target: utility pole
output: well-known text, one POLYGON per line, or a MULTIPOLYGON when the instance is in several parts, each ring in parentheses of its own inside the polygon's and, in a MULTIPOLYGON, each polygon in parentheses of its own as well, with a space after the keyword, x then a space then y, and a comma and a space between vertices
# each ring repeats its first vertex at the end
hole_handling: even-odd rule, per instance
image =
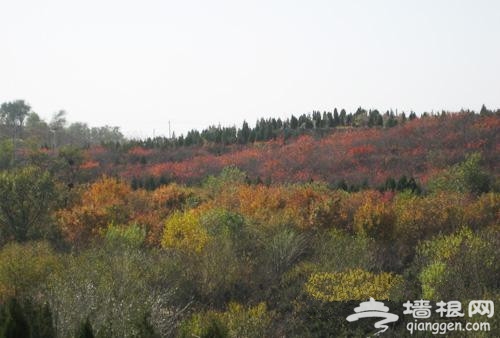
POLYGON ((55 128, 51 128, 50 130, 52 133, 52 147, 55 152, 56 146, 56 130, 55 128))
POLYGON ((13 126, 13 148, 12 159, 12 163, 15 167, 16 159, 16 135, 17 137, 16 132, 17 127, 16 122, 14 119, 13 126))

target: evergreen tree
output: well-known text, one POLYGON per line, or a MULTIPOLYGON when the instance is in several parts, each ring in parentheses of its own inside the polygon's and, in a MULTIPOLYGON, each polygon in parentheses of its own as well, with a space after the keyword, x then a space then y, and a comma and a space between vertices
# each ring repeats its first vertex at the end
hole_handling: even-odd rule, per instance
POLYGON ((491 115, 492 113, 492 111, 488 110, 484 104, 483 104, 480 111, 480 115, 491 115))
POLYGON ((11 298, 3 306, 0 317, 0 336, 6 338, 11 338, 30 337, 30 327, 28 321, 23 312, 23 310, 17 299, 11 298))
POLYGON ((156 189, 157 185, 156 184, 155 178, 153 176, 149 176, 146 180, 144 186, 145 189, 148 190, 152 191, 152 190, 156 189))
POLYGON ((407 118, 406 119, 406 114, 403 112, 402 111, 401 118, 401 122, 404 123, 406 122, 407 118))
POLYGON ((297 129, 298 127, 298 122, 297 118, 293 115, 292 114, 290 121, 290 128, 293 129, 297 129))
POLYGON ((80 325, 77 330, 75 336, 75 338, 93 338, 95 337, 93 331, 93 329, 88 318, 87 318, 85 322, 80 325))
POLYGON ((354 117, 352 113, 349 113, 346 117, 345 121, 345 125, 348 126, 352 126, 354 121, 354 117))
POLYGON ((153 327, 150 322, 150 315, 149 313, 145 313, 141 320, 137 325, 138 333, 138 337, 145 338, 160 338, 160 335, 156 333, 153 327))
POLYGON ((416 181, 412 176, 408 181, 407 185, 407 189, 408 189, 415 193, 419 194, 421 193, 421 189, 419 185, 418 185, 416 181))
POLYGON ((332 125, 331 123, 330 127, 336 127, 340 125, 340 119, 339 114, 337 110, 337 108, 335 108, 334 111, 332 125))
POLYGON ((244 144, 248 143, 250 135, 250 129, 247 122, 245 121, 243 121, 243 123, 242 127, 238 132, 238 138, 237 136, 238 141, 240 144, 244 144))
POLYGON ((375 109, 376 110, 370 110, 369 115, 368 122, 368 126, 370 127, 377 126, 381 126, 383 125, 383 121, 382 117, 379 112, 379 111, 375 109))
POLYGON ((167 184, 171 182, 170 181, 165 175, 161 175, 158 181, 158 186, 167 185, 167 184))
POLYGON ((403 191, 407 189, 408 185, 408 180, 406 176, 404 175, 398 180, 396 188, 399 191, 403 191))
POLYGON ((247 140, 251 143, 254 143, 256 140, 256 130, 254 127, 250 132, 249 139, 247 140))
POLYGON ((31 301, 27 301, 24 306, 24 311, 29 318, 31 329, 31 338, 52 338, 56 336, 55 329, 53 325, 52 313, 48 304, 41 306, 31 303, 31 301))
POLYGON ((395 179, 391 177, 390 177, 386 179, 383 190, 388 191, 392 191, 396 190, 396 184, 397 186, 395 179))
POLYGON ((326 115, 325 127, 331 128, 334 127, 334 120, 333 116, 331 112, 328 112, 326 115))
POLYGON ((397 120, 393 111, 391 109, 391 111, 386 113, 385 127, 389 128, 393 127, 397 125, 397 120))
POLYGON ((131 188, 134 190, 136 190, 140 188, 139 178, 138 180, 138 178, 134 176, 131 181, 131 188))
POLYGON ((336 187, 338 190, 342 190, 346 191, 348 190, 348 186, 345 180, 343 179, 341 180, 337 183, 336 187))

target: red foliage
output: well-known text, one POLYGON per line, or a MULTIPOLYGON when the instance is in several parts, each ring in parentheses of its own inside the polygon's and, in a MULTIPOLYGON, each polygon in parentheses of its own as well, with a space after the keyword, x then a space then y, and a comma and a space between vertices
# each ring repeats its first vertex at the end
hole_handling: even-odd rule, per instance
MULTIPOLYGON (((129 164, 117 170, 124 177, 151 175, 157 177, 164 175, 180 183, 189 183, 198 182, 208 175, 218 174, 224 167, 234 165, 245 171, 251 179, 270 180, 275 183, 318 181, 337 182, 342 179, 352 184, 358 184, 365 180, 372 184, 380 184, 388 177, 397 178, 404 174, 425 180, 430 173, 463 160, 465 151, 482 151, 485 161, 493 169, 500 152, 498 137, 500 133, 500 116, 483 116, 461 113, 442 117, 429 117, 417 119, 390 129, 379 128, 355 129, 340 128, 332 130, 331 134, 317 139, 309 135, 305 135, 286 140, 282 139, 243 146, 236 145, 225 147, 223 153, 219 155, 212 153, 205 147, 189 147, 151 152, 153 151, 135 147, 128 153, 147 157, 147 165, 129 164)), ((94 155, 103 152, 102 148, 94 148, 89 152, 94 155)))
POLYGON ((154 151, 151 149, 146 149, 142 147, 137 146, 130 149, 128 152, 129 155, 138 156, 147 156, 151 155, 154 151))
POLYGON ((370 145, 363 145, 365 146, 360 146, 352 148, 347 151, 347 154, 351 156, 360 156, 373 154, 375 151, 375 147, 374 147, 370 145))
POLYGON ((83 170, 87 169, 91 169, 99 167, 99 162, 91 160, 85 162, 80 165, 80 169, 84 169, 83 170))

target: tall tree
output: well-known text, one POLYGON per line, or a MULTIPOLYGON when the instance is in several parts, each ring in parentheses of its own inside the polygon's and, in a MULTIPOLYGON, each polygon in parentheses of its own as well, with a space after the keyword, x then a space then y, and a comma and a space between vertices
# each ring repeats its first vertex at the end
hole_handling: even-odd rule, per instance
POLYGON ((23 309, 19 303, 16 299, 10 299, 3 307, 0 316, 0 336, 7 338, 30 337, 30 329, 28 321, 23 313, 23 309))
POLYGON ((293 129, 297 129, 298 127, 298 123, 299 123, 297 119, 294 115, 292 115, 290 121, 290 128, 293 129))
POLYGON ((18 100, 4 103, 0 106, 0 117, 7 122, 7 124, 11 126, 12 130, 12 136, 14 148, 13 155, 13 161, 15 164, 16 156, 16 140, 18 135, 22 136, 22 128, 24 121, 26 117, 31 111, 31 107, 22 100, 18 100))
POLYGON ((12 238, 21 242, 41 236, 44 237, 44 231, 50 223, 48 219, 51 208, 55 205, 56 196, 54 183, 48 173, 34 167, 27 167, 16 171, 10 172, 4 172, 0 174, 0 229, 3 238, 12 238))
POLYGON ((491 115, 492 113, 493 112, 489 110, 489 108, 488 110, 484 104, 483 104, 480 111, 480 115, 491 115))
POLYGON ((57 134, 61 132, 64 128, 67 122, 66 117, 67 113, 63 110, 59 110, 59 111, 53 114, 50 124, 49 124, 51 132, 53 133, 53 137, 52 144, 55 149, 57 145, 57 134))
POLYGON ((76 332, 75 338, 95 338, 92 327, 88 318, 87 317, 86 321, 80 324, 76 332))

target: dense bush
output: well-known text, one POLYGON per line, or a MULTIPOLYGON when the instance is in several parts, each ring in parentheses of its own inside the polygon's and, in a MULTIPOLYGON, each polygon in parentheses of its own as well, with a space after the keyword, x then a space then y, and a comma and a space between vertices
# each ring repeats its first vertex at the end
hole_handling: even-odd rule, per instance
MULTIPOLYGON (((85 148, 19 149, 15 155, 9 141, 0 139, 0 252, 0 336, 21 337, 338 337, 373 335, 373 325, 367 320, 349 324, 345 319, 360 302, 374 296, 396 310, 407 300, 426 299, 437 301, 484 299, 499 300, 500 195, 498 191, 498 116, 464 115, 415 118, 395 126, 396 119, 384 119, 382 127, 376 113, 361 112, 345 128, 303 133, 295 120, 294 135, 279 140, 279 133, 239 135, 239 142, 214 130, 207 134, 189 136, 189 148, 165 143, 164 148, 148 147, 97 146, 85 148), (215 137, 208 143, 202 137, 215 137), (468 126, 467 135, 459 134, 468 126)), ((407 333, 401 321, 393 325, 387 336, 403 336, 407 333)), ((315 130, 303 119, 304 130, 315 130)))

